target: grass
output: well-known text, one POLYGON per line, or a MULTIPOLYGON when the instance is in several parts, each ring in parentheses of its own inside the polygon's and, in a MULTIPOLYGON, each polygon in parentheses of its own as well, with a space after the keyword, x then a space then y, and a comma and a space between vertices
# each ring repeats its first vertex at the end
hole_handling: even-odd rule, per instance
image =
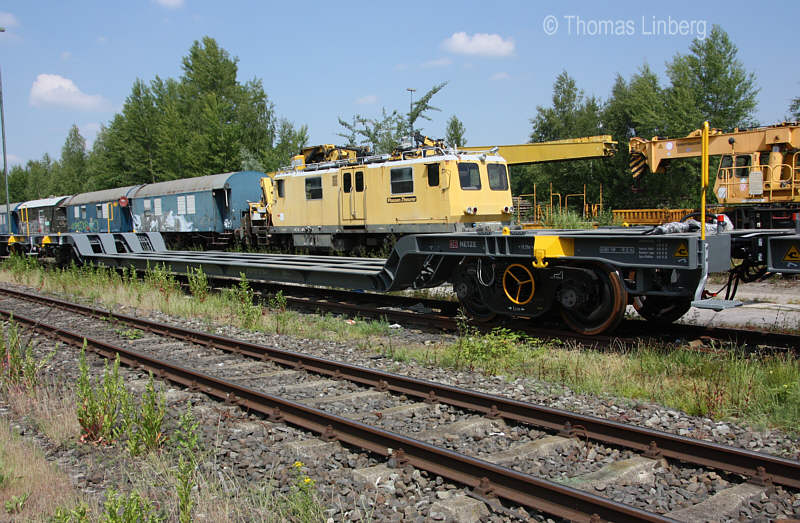
POLYGON ((569 347, 559 343, 530 339, 502 329, 482 336, 466 327, 456 343, 429 346, 395 342, 386 322, 360 321, 350 324, 340 317, 303 315, 287 309, 281 297, 275 297, 267 307, 252 303, 252 292, 245 284, 225 293, 204 293, 202 284, 195 283, 193 294, 202 294, 202 300, 185 295, 165 271, 155 269, 143 280, 105 269, 77 268, 49 272, 30 264, 21 268, 8 261, 0 275, 0 280, 14 281, 50 291, 78 294, 109 306, 132 303, 142 309, 156 310, 179 316, 201 318, 209 323, 245 326, 259 331, 284 333, 300 337, 352 342, 364 350, 381 351, 398 361, 414 360, 426 364, 507 376, 532 378, 569 387, 576 392, 656 402, 691 414, 721 419, 737 419, 748 423, 800 432, 800 362, 792 355, 743 355, 734 351, 702 352, 669 345, 644 345, 612 352, 569 347), (260 312, 254 316, 253 306, 260 312))
POLYGON ((684 347, 641 345, 626 350, 606 351, 569 347, 559 342, 533 339, 502 329, 482 335, 468 329, 460 336, 459 341, 439 351, 394 348, 391 355, 399 360, 415 360, 423 363, 493 374, 501 374, 511 379, 523 377, 566 386, 578 393, 651 401, 695 415, 721 419, 736 419, 759 427, 774 427, 800 433, 800 359, 790 354, 745 355, 735 350, 721 350, 717 352, 698 352, 684 347))
POLYGON ((37 447, 21 438, 7 423, 1 423, 0 428, 0 475, 3 479, 0 483, 0 500, 2 504, 0 511, 0 520, 46 521, 59 507, 75 505, 83 501, 78 492, 71 486, 69 478, 57 469, 55 465, 47 461, 44 455, 37 447))
MULTIPOLYGON (((0 281, 11 282, 30 286, 43 291, 78 296, 110 308, 118 305, 133 306, 141 310, 157 311, 176 316, 201 319, 209 324, 228 325, 254 330, 330 341, 367 340, 372 337, 389 335, 388 323, 381 320, 358 319, 354 324, 345 322, 344 318, 329 315, 315 316, 286 309, 282 297, 271 299, 268 307, 259 304, 254 293, 246 281, 224 292, 211 292, 204 276, 193 272, 190 282, 190 296, 183 292, 176 280, 161 267, 154 267, 140 280, 131 272, 89 267, 71 267, 64 269, 45 269, 16 258, 11 258, 4 263, 0 272, 0 281)), ((130 339, 140 334, 134 330, 121 330, 119 334, 130 339)))
MULTIPOLYGON (((162 439, 163 397, 156 392, 151 378, 135 419, 138 432, 153 434, 159 444, 143 445, 135 452, 122 440, 104 440, 101 445, 106 448, 100 455, 90 454, 83 459, 109 470, 115 470, 117 485, 108 485, 102 504, 99 498, 88 497, 73 489, 69 478, 48 461, 38 448, 15 433, 7 422, 0 426, 0 520, 73 522, 82 521, 275 521, 321 521, 324 508, 317 495, 314 479, 307 476, 300 466, 286 467, 290 483, 285 490, 274 478, 252 485, 227 474, 227 468, 198 467, 199 463, 215 463, 214 448, 204 448, 196 433, 198 425, 189 406, 178 422, 178 428, 162 439)), ((35 381, 33 385, 20 386, 3 375, 0 381, 0 397, 10 406, 15 418, 22 419, 57 446, 67 448, 81 445, 84 440, 77 415, 87 406, 74 390, 74 384, 58 384, 49 375, 35 381)), ((102 378, 95 376, 96 391, 111 388, 116 395, 129 395, 114 367, 104 369, 102 378)), ((17 327, 8 321, 1 336, 7 340, 17 327)), ((49 362, 51 353, 38 346, 39 361, 49 362)), ((17 335, 19 345, 31 346, 17 335)))

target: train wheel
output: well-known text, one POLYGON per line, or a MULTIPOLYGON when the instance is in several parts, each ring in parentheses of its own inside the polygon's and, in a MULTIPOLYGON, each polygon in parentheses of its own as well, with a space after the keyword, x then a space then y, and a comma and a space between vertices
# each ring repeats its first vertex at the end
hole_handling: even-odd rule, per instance
POLYGON ((678 297, 650 295, 652 296, 636 296, 633 301, 633 305, 639 315, 649 321, 660 324, 668 324, 674 322, 685 314, 691 307, 691 298, 687 297, 678 297))
POLYGON ((585 335, 594 335, 611 331, 618 326, 624 315, 627 304, 627 295, 617 271, 607 267, 599 267, 594 270, 596 279, 579 284, 579 287, 574 287, 569 291, 576 294, 574 301, 568 295, 562 296, 561 317, 572 330, 585 335))
POLYGON ((466 314, 471 320, 481 323, 492 323, 498 315, 488 307, 483 299, 477 286, 477 282, 472 274, 474 266, 467 264, 462 264, 457 270, 454 278, 453 285, 461 306, 464 310, 466 314))

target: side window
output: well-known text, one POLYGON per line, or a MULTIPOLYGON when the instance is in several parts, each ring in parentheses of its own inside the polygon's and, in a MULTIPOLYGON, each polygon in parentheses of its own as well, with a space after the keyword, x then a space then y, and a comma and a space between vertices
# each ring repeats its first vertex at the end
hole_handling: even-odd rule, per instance
POLYGON ((740 155, 735 155, 735 174, 740 177, 748 177, 749 173, 749 168, 751 161, 750 155, 744 154, 740 155))
POLYGON ((440 182, 440 178, 439 171, 440 166, 439 162, 434 164, 427 164, 427 170, 428 186, 433 187, 438 186, 440 182))
POLYGON ((79 206, 75 206, 74 209, 74 217, 75 219, 79 219, 80 217, 80 208, 79 206))
POLYGON ((413 174, 412 167, 399 168, 391 169, 391 194, 406 194, 413 193, 413 174))
POLYGON ((481 183, 478 164, 474 163, 460 163, 458 167, 460 183, 462 189, 471 190, 477 190, 481 189, 481 183))
POLYGON ((342 185, 344 193, 350 193, 352 189, 352 173, 348 172, 343 174, 343 181, 342 185))
POLYGON ((277 193, 278 197, 282 198, 285 197, 285 180, 281 179, 282 180, 277 180, 276 184, 277 188, 277 193))
POLYGON ((356 192, 363 192, 364 190, 364 173, 361 171, 355 173, 355 188, 356 192))
POLYGON ((85 205, 81 206, 81 218, 84 220, 88 219, 87 218, 87 209, 85 205))
POLYGON ((103 205, 101 204, 96 204, 96 217, 99 219, 104 218, 103 213, 103 205))
POLYGON ((491 190, 508 190, 508 179, 506 166, 501 164, 488 164, 487 166, 489 185, 491 190))
POLYGON ((322 199, 322 182, 321 177, 310 177, 305 179, 305 192, 307 200, 313 200, 322 199))

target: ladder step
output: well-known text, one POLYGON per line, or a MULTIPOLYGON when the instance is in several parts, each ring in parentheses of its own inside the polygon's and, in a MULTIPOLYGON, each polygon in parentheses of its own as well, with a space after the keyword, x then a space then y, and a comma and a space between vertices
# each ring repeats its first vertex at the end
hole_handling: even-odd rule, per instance
POLYGON ((718 311, 738 307, 743 304, 741 301, 735 300, 701 299, 703 300, 695 300, 691 302, 691 306, 701 309, 708 309, 718 311))

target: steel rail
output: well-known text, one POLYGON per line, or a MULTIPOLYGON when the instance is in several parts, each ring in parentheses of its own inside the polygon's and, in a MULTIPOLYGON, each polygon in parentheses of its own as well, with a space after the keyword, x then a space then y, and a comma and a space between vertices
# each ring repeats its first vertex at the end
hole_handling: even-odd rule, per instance
POLYGON ((736 447, 690 438, 661 431, 567 411, 405 376, 235 339, 107 311, 54 298, 27 294, 0 286, 0 292, 19 298, 50 305, 101 318, 112 317, 129 325, 160 334, 265 360, 284 366, 351 381, 382 391, 389 391, 431 402, 438 402, 484 413, 488 416, 542 427, 569 436, 585 436, 605 444, 629 448, 654 456, 659 456, 744 475, 758 481, 766 479, 776 483, 800 489, 800 462, 736 447))
POLYGON ((671 519, 579 490, 541 479, 456 452, 294 402, 245 387, 125 348, 28 317, 0 309, 0 317, 13 319, 39 332, 74 346, 84 346, 107 358, 119 357, 122 364, 152 371, 159 377, 242 408, 265 415, 273 421, 291 424, 321 435, 324 440, 335 440, 387 457, 393 457, 398 466, 407 464, 473 488, 482 495, 494 495, 524 507, 577 521, 595 521, 599 518, 608 521, 672 521, 671 519))

